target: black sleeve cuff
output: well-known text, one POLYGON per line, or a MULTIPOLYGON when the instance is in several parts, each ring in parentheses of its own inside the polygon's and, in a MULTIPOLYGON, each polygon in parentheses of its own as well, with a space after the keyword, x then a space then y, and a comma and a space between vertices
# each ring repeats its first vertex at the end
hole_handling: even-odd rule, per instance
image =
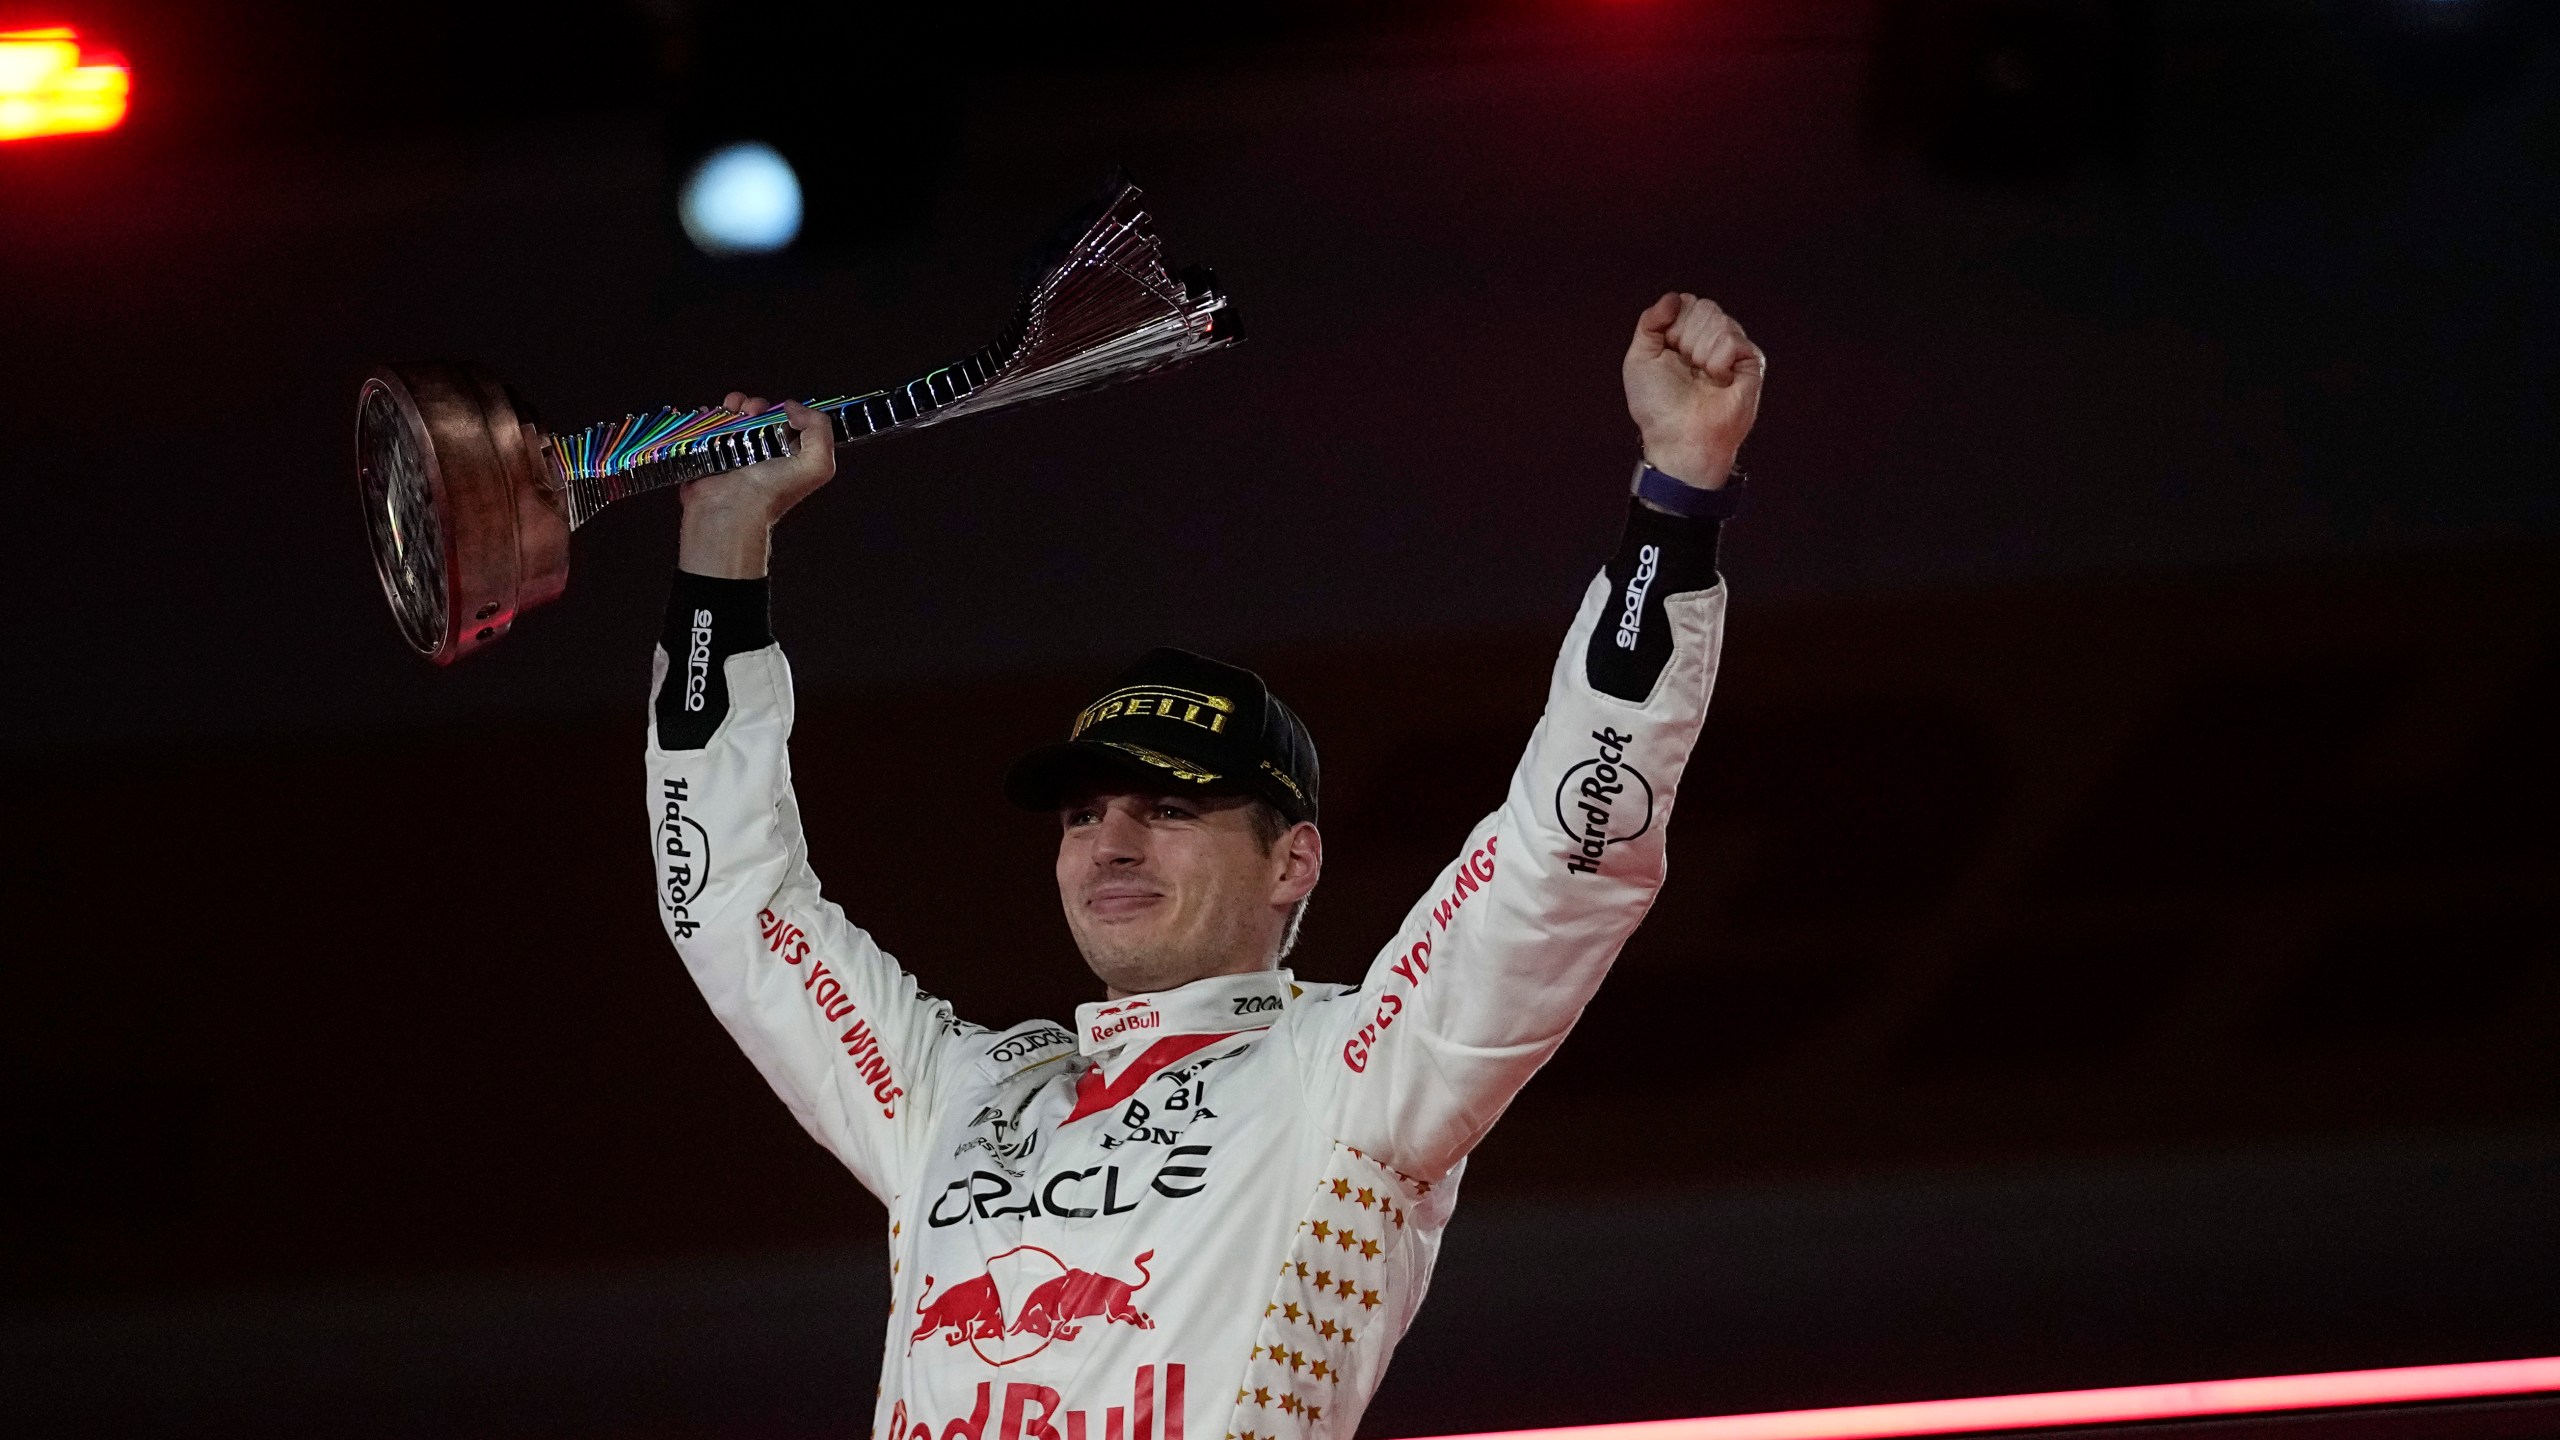
POLYGON ((678 570, 671 589, 660 642, 669 660, 667 673, 654 702, 659 748, 672 751, 703 748, 730 708, 724 661, 731 656, 772 645, 768 579, 735 580, 702 576, 678 570))
POLYGON ((1594 689, 1621 699, 1640 702, 1648 698, 1673 649, 1671 626, 1663 605, 1668 596, 1708 590, 1719 582, 1716 563, 1720 521, 1668 515, 1631 499, 1621 545, 1606 570, 1610 583, 1608 603, 1589 639, 1586 675, 1594 689))

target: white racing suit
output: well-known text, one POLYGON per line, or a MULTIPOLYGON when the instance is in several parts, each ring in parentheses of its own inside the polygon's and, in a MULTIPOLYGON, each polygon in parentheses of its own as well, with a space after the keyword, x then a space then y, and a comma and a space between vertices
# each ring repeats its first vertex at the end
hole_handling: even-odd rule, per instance
POLYGON ((825 897, 806 860, 786 754, 794 702, 788 665, 765 629, 762 584, 680 577, 659 665, 648 779, 662 918, 711 1008, 802 1124, 887 1206, 894 1300, 874 1424, 877 1440, 1272 1440, 1350 1436, 1423 1297, 1468 1153, 1568 1032, 1663 880, 1665 824, 1713 683, 1726 596, 1713 571, 1714 527, 1634 510, 1622 555, 1590 585, 1553 674, 1547 706, 1498 810, 1482 820, 1352 987, 1298 982, 1286 971, 1217 978, 994 1031, 956 1018, 825 897), (1594 688, 1602 672, 1633 700, 1594 688))

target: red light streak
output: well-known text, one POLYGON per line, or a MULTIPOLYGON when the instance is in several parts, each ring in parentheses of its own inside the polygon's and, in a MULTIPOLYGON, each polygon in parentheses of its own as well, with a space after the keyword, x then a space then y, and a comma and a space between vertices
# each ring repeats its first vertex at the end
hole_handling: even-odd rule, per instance
POLYGON ((100 132, 115 128, 125 119, 130 91, 130 73, 121 56, 108 52, 85 53, 73 28, 48 28, 0 32, 0 142, 49 136, 100 132))
POLYGON ((1442 1437, 1446 1440, 1860 1440, 2223 1416, 2560 1392, 2560 1357, 1875 1405, 1442 1437))

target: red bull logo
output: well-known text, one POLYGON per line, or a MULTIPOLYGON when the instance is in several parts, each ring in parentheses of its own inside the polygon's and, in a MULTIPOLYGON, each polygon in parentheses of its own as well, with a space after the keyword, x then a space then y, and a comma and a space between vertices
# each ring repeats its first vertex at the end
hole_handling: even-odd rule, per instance
POLYGON ((1186 1366, 1180 1363, 1136 1367, 1127 1405, 1099 1405, 1089 1389, 1080 1395, 1033 1383, 1013 1382, 1002 1385, 1000 1419, 994 1381, 977 1381, 971 1414, 939 1424, 901 1399, 893 1405, 885 1440, 1073 1440, 1167 1440, 1185 1440, 1186 1366), (1162 1374, 1162 1395, 1158 1394, 1158 1374, 1162 1374))
POLYGON ((983 1362, 1001 1367, 1036 1355, 1053 1342, 1073 1342, 1090 1323, 1130 1325, 1140 1329, 1154 1329, 1153 1320, 1136 1306, 1134 1295, 1151 1281, 1152 1249, 1134 1258, 1135 1281, 1069 1266, 1047 1249, 1025 1244, 991 1257, 988 1272, 935 1293, 935 1277, 927 1276, 917 1304, 918 1323, 908 1348, 938 1334, 946 1346, 969 1345, 983 1362))
POLYGON ((1120 1005, 1095 1010, 1093 1022, 1088 1028, 1090 1043, 1099 1046, 1129 1033, 1160 1028, 1164 1017, 1145 1000, 1134 1000, 1120 1005))

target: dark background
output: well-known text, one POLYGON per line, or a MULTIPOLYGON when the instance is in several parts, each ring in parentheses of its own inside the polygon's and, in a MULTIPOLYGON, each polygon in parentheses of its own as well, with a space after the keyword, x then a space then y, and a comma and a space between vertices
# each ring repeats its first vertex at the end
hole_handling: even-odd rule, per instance
POLYGON ((2560 1353, 2560 571, 2559 49, 2539 9, 2500 0, 1694 0, 905 11, 775 4, 0 5, 0 26, 67 19, 133 60, 135 116, 115 135, 0 146, 0 566, 18 624, 0 717, 0 1420, 57 1433, 788 1436, 862 1427, 883 1301, 876 1206, 801 1135, 700 1008, 646 905, 637 747, 674 506, 641 499, 580 533, 570 596, 449 673, 406 655, 380 606, 352 497, 346 402, 374 359, 449 354, 487 361, 562 426, 732 389, 828 394, 893 381, 984 341, 1032 244, 1115 163, 1136 170, 1179 257, 1218 265, 1252 343, 1145 386, 867 447, 782 534, 777 616, 805 698, 795 765, 820 872, 862 922, 976 1019, 1060 1013, 1088 993, 1045 878, 1046 834, 991 793, 1004 760, 1054 731, 1095 676, 1149 643, 1187 643, 1261 667, 1323 739, 1332 863, 1297 968, 1346 979, 1501 786, 1578 587, 1609 546, 1632 444, 1614 372, 1634 312, 1666 286, 1715 295, 1773 352, 1748 513, 1727 534, 1734 630, 1660 905, 1576 1035, 1478 1157, 1437 1285, 1367 1428, 1398 1434, 2560 1353), (783 258, 713 264, 673 224, 673 179, 704 145, 751 134, 783 145, 812 189, 811 231, 783 258))

